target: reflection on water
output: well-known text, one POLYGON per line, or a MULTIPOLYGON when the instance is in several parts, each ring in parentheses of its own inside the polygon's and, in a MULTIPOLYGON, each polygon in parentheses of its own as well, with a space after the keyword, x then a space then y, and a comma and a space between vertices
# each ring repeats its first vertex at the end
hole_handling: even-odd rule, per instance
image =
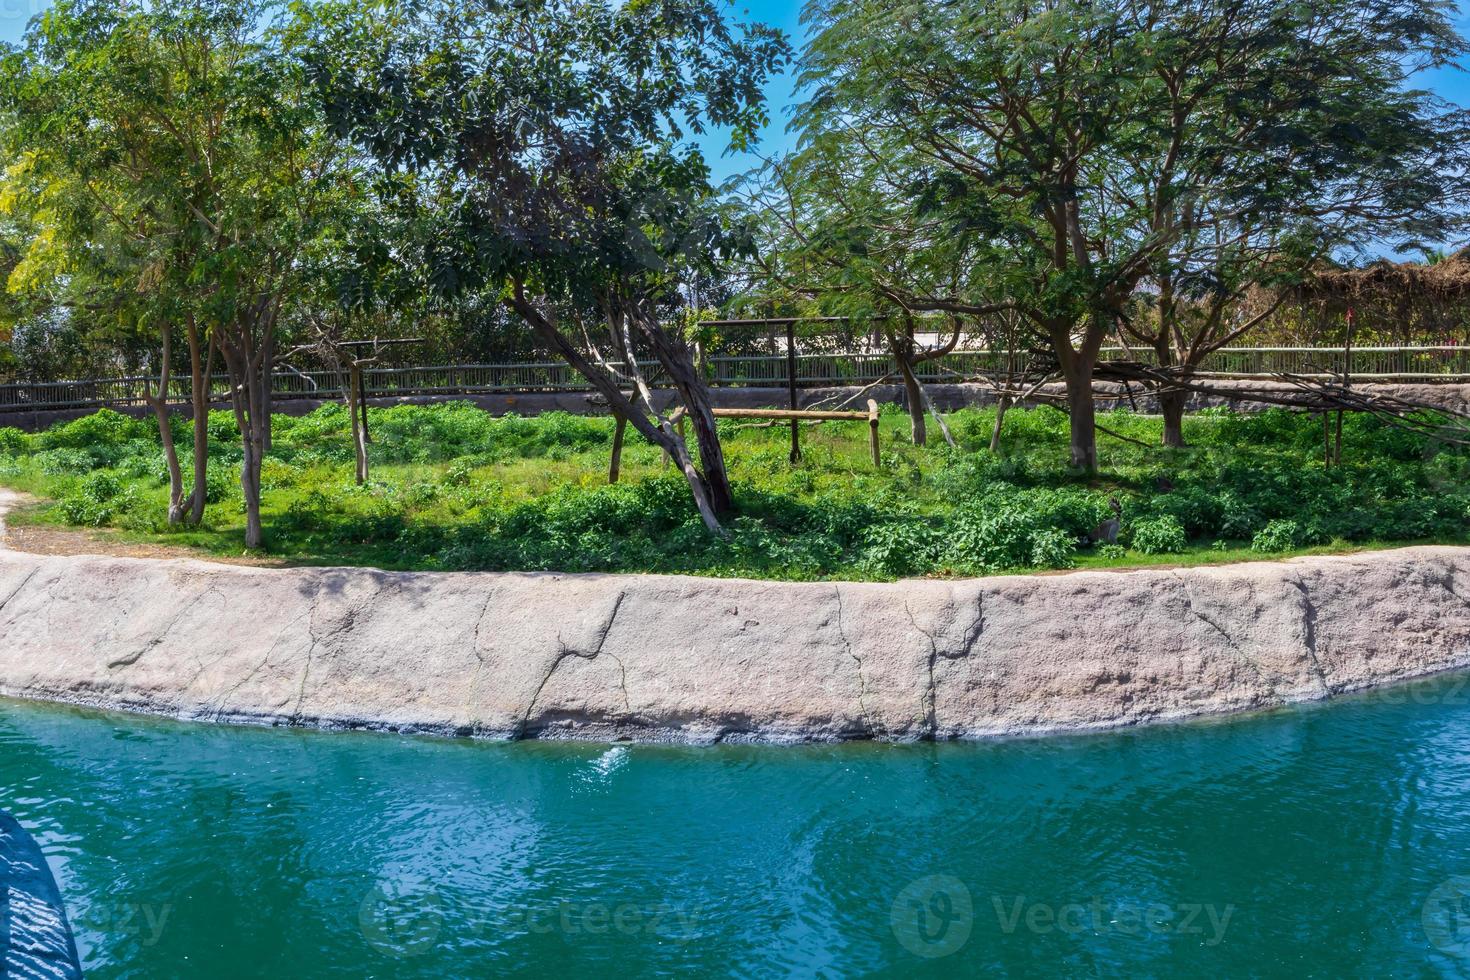
POLYGON ((41 841, 66 895, 88 974, 427 976, 590 970, 642 976, 688 969, 715 975, 1028 973, 1037 975, 1470 974, 1470 686, 1459 678, 1255 718, 1092 736, 961 745, 708 748, 474 743, 207 727, 0 701, 0 799, 41 841))

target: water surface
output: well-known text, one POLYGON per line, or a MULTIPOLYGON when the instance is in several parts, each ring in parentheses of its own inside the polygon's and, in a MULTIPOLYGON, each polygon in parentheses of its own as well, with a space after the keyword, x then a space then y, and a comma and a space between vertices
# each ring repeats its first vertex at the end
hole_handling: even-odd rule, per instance
POLYGON ((337 976, 554 975, 844 975, 1470 975, 1470 686, 1460 677, 1329 704, 1243 719, 1084 737, 964 745, 684 748, 451 742, 378 736, 211 727, 0 701, 0 802, 37 835, 55 868, 90 976, 337 976))

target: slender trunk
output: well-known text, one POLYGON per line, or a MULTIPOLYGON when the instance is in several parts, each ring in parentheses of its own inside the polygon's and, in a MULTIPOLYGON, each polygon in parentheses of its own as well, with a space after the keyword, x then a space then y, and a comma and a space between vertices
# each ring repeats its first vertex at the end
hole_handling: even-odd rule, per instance
POLYGON ((626 418, 620 414, 615 413, 616 424, 609 469, 609 483, 616 485, 620 479, 621 459, 627 424, 626 418))
POLYGON ((221 344, 231 381, 233 404, 242 444, 241 486, 246 515, 245 547, 258 550, 263 544, 263 529, 261 515, 261 467, 266 448, 270 422, 268 411, 267 380, 272 365, 268 349, 258 358, 252 355, 252 329, 244 328, 227 343, 221 344))
MULTIPOLYGON (((1156 393, 1163 419, 1162 446, 1179 448, 1185 445, 1183 434, 1183 418, 1187 396, 1183 391, 1162 389, 1156 393)), ((1169 339, 1173 333, 1167 322, 1161 323, 1159 333, 1152 343, 1159 368, 1166 369, 1175 365, 1175 355, 1169 339)))
MULTIPOLYGON (((703 523, 712 534, 724 534, 718 516, 730 510, 731 500, 722 452, 711 414, 707 425, 714 437, 712 447, 702 447, 704 471, 695 466, 685 441, 665 419, 655 422, 652 408, 641 395, 633 399, 624 394, 617 379, 591 362, 534 303, 519 293, 506 300, 506 305, 529 323, 546 346, 557 352, 607 400, 613 411, 620 414, 641 434, 675 461, 685 476, 703 523), (718 497, 709 475, 711 466, 724 489, 723 500, 718 497)), ((706 424, 696 421, 697 432, 706 424)), ((706 393, 705 405, 708 410, 707 388, 700 386, 706 393)))
POLYGON ((905 390, 905 399, 911 422, 911 437, 914 445, 922 447, 927 445, 927 429, 924 396, 914 370, 910 353, 904 350, 900 342, 895 341, 892 346, 894 356, 905 390))
POLYGON ((671 365, 665 361, 665 368, 673 375, 692 426, 699 453, 699 468, 708 496, 710 506, 717 517, 725 516, 734 510, 734 502, 722 446, 719 437, 709 389, 697 375, 690 375, 684 383, 679 380, 675 370, 689 365, 671 365))
POLYGON ((170 526, 182 523, 187 506, 183 491, 183 477, 170 422, 170 415, 166 399, 161 397, 156 398, 148 397, 148 402, 156 417, 167 466, 170 488, 167 519, 170 526))
POLYGON ((1160 392, 1158 398, 1163 418, 1163 433, 1162 444, 1167 447, 1182 447, 1186 445, 1183 434, 1183 420, 1187 396, 1183 391, 1174 390, 1160 392))
POLYGON ((1070 459, 1072 467, 1094 474, 1097 469, 1095 410, 1092 379, 1094 363, 1093 358, 1074 352, 1059 352, 1065 382, 1067 402, 1070 419, 1070 459))
POLYGON ((699 453, 699 465, 694 471, 700 478, 710 507, 717 518, 731 513, 735 507, 722 446, 719 439, 709 387, 695 367, 687 345, 676 341, 656 322, 641 318, 635 322, 678 392, 694 430, 699 453))
POLYGON ((144 397, 154 414, 158 425, 168 473, 170 489, 167 519, 169 525, 176 525, 182 522, 186 506, 183 490, 183 477, 173 434, 168 406, 169 387, 171 382, 172 326, 166 324, 162 327, 161 360, 158 388, 155 396, 151 388, 145 389, 144 397))
POLYGON ((989 448, 992 453, 1000 452, 1001 439, 1005 416, 1010 407, 1011 399, 1009 394, 1004 394, 999 397, 997 405, 996 414, 989 448))
POLYGON ((207 355, 204 350, 205 344, 201 339, 196 319, 190 314, 187 325, 187 334, 190 351, 193 446, 193 486, 189 502, 188 522, 196 526, 202 523, 207 497, 209 395, 213 375, 215 351, 213 341, 207 342, 207 355))
POLYGON ((350 364, 348 370, 348 380, 345 388, 348 412, 351 420, 351 431, 355 453, 356 470, 355 477, 358 486, 365 484, 369 478, 369 465, 366 440, 366 430, 360 415, 361 399, 360 395, 361 367, 356 364, 350 364))
POLYGON ((272 427, 269 423, 273 413, 274 381, 274 371, 273 342, 269 337, 266 342, 267 347, 263 371, 264 376, 261 397, 261 411, 266 423, 264 427, 263 440, 263 450, 268 453, 272 450, 272 427))
POLYGON ((247 518, 245 538, 245 547, 258 550, 263 544, 263 531, 261 515, 261 471, 269 426, 260 424, 265 407, 266 398, 263 390, 264 386, 257 377, 246 381, 245 409, 242 436, 243 457, 241 483, 247 518))

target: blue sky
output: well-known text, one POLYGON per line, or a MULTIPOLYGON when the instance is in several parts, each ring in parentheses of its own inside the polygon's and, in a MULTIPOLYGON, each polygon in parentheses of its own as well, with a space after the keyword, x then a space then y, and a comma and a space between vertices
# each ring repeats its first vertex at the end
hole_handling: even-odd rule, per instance
MULTIPOLYGON (((734 0, 734 8, 742 19, 761 22, 781 28, 800 46, 803 36, 800 14, 805 0, 734 0)), ((777 153, 792 143, 786 131, 786 110, 795 100, 794 79, 787 75, 773 81, 766 89, 773 122, 766 130, 759 151, 768 154, 777 153)), ((1453 69, 1443 69, 1425 74, 1420 84, 1448 100, 1470 107, 1470 72, 1453 69)), ((728 139, 713 134, 702 143, 718 181, 743 172, 758 164, 756 157, 740 154, 726 154, 728 139)), ((1457 22, 1463 33, 1470 34, 1470 0, 1461 0, 1457 22)), ((1 4, 17 0, 0 0, 1 4)))
MULTIPOLYGON (((736 16, 742 19, 767 23, 785 30, 799 46, 803 35, 799 17, 804 0, 734 0, 733 6, 736 16)), ((794 79, 788 75, 774 79, 766 88, 773 123, 765 130, 759 150, 764 153, 776 153, 790 145, 791 137, 786 133, 787 110, 795 100, 794 79)), ((755 155, 727 154, 728 138, 727 134, 711 133, 701 142, 718 182, 758 165, 755 155)), ((0 0, 0 41, 15 41, 19 39, 28 20, 49 4, 49 0, 0 0)), ((1443 97, 1458 104, 1470 106, 1470 73, 1452 69, 1445 69, 1425 75, 1422 83, 1443 97)), ((1470 0, 1462 0, 1458 21, 1463 31, 1470 34, 1470 0)))

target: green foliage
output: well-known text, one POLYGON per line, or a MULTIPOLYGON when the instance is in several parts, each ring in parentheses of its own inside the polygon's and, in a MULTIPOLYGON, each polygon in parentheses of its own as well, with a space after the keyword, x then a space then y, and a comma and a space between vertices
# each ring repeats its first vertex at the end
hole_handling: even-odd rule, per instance
POLYGON ((27 452, 31 449, 32 440, 27 434, 16 428, 2 427, 0 431, 0 455, 19 455, 27 452))
POLYGON ((1251 549, 1260 552, 1275 553, 1291 551, 1302 543, 1304 536, 1303 528, 1297 521, 1284 519, 1272 520, 1260 531, 1252 537, 1251 549))
POLYGON ((1151 555, 1176 554, 1184 552, 1188 544, 1185 529, 1178 518, 1171 515, 1138 521, 1132 528, 1132 543, 1134 548, 1142 554, 1151 555))
POLYGON ((125 498, 128 491, 118 478, 107 472, 98 472, 89 476, 72 492, 61 499, 58 507, 68 523, 87 526, 101 526, 110 522, 120 510, 125 510, 128 502, 125 498))
MULTIPOLYGON (((804 463, 789 464, 785 432, 763 429, 730 430, 726 435, 739 514, 722 540, 704 532, 682 476, 661 464, 658 450, 634 438, 626 446, 622 484, 605 484, 612 420, 561 415, 495 418, 463 404, 372 410, 374 482, 355 486, 346 413, 333 404, 299 419, 277 418, 273 454, 264 465, 269 550, 294 559, 410 568, 684 573, 800 579, 882 579, 1132 563, 1174 554, 1191 561, 1291 552, 1337 542, 1350 545, 1382 541, 1465 541, 1470 534, 1470 481, 1454 479, 1422 438, 1368 419, 1351 420, 1344 465, 1326 470, 1320 462, 1320 421, 1279 411, 1247 416, 1216 412, 1186 420, 1191 449, 1181 453, 1114 441, 1104 444, 1106 476, 1087 480, 1060 465, 1068 432, 1066 415, 1050 409, 1010 413, 1003 455, 988 452, 990 412, 966 411, 952 416, 961 446, 916 449, 903 441, 904 417, 884 415, 888 463, 876 472, 868 461, 864 425, 827 425, 804 432, 804 463), (1110 496, 1125 510, 1122 545, 1080 545, 1111 514, 1110 496)), ((105 416, 8 442, 0 478, 56 499, 48 520, 238 551, 241 519, 238 445, 213 443, 204 530, 191 533, 161 526, 167 494, 157 436, 148 423, 105 416)), ((1143 442, 1157 441, 1159 421, 1116 412, 1105 421, 1108 428, 1143 442)), ((210 426, 230 424, 225 413, 215 413, 210 426)))
POLYGON ((981 573, 1031 567, 1064 567, 1070 563, 1076 546, 1075 540, 1062 529, 1047 525, 1041 512, 1006 507, 998 511, 967 508, 960 511, 948 524, 943 559, 948 566, 965 573, 981 573))

